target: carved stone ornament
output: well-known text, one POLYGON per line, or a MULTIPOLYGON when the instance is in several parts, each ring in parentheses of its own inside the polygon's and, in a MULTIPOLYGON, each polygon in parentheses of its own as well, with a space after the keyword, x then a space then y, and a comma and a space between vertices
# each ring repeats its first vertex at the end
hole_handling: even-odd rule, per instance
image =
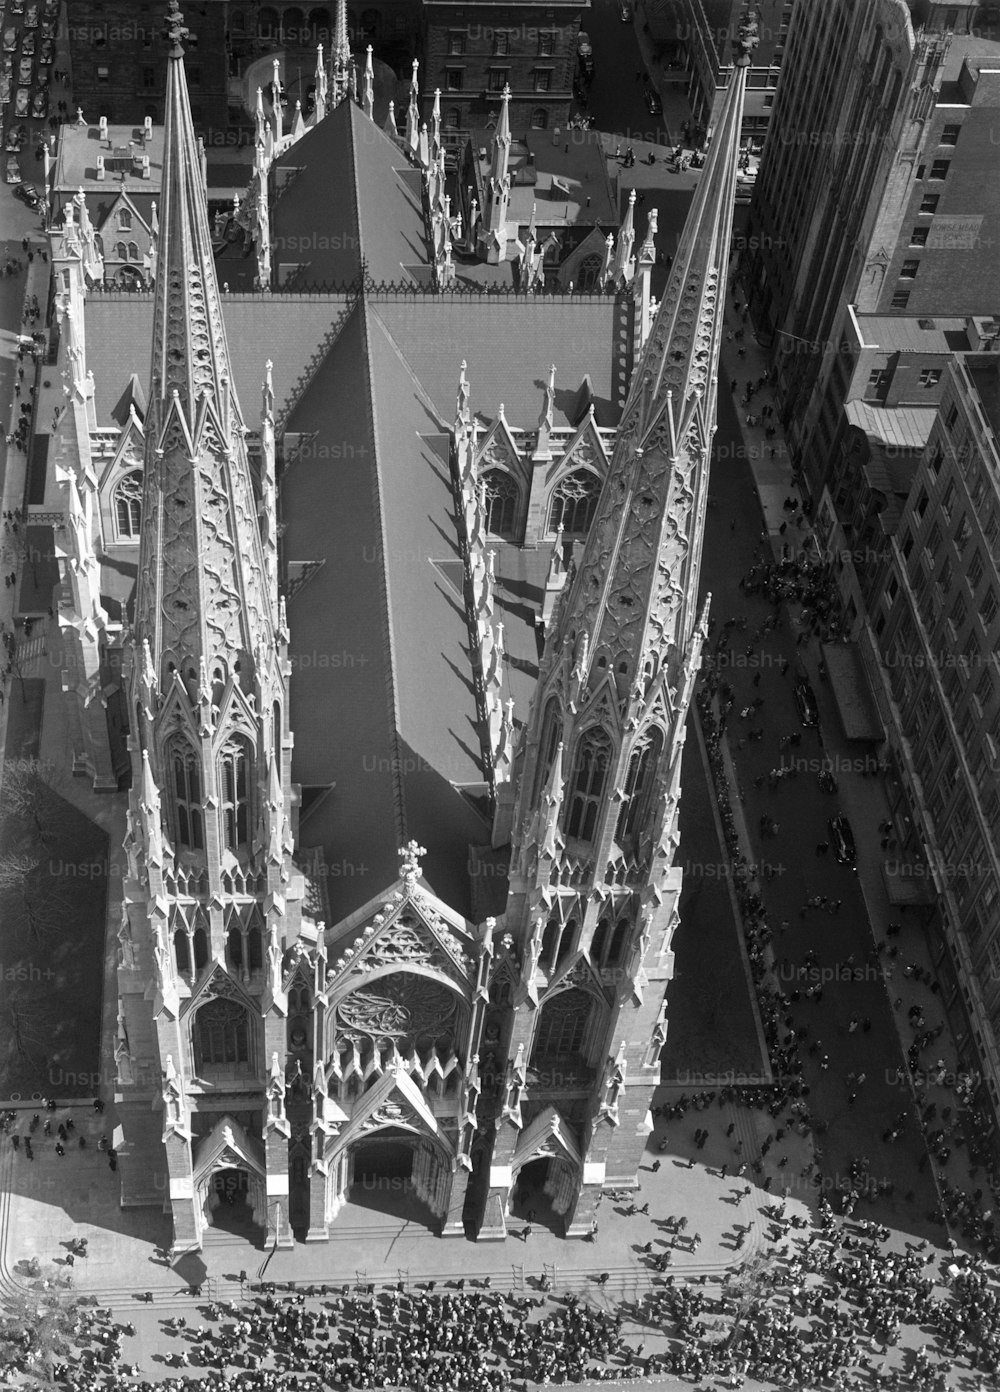
POLYGON ((392 1039, 439 1037, 454 1034, 458 1001, 452 991, 440 984, 418 975, 398 973, 380 980, 369 989, 358 990, 345 997, 337 1009, 343 1034, 350 1039, 362 1040, 383 1038, 392 1039))

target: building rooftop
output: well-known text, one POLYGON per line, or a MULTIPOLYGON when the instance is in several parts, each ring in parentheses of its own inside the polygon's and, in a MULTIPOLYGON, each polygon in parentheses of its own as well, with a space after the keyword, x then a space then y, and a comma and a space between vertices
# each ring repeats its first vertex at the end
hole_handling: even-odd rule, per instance
POLYGON ((147 128, 142 125, 107 125, 107 136, 103 138, 99 125, 68 123, 60 127, 52 188, 58 192, 76 192, 81 186, 86 191, 124 187, 131 192, 158 193, 162 184, 164 127, 153 125, 147 128), (104 155, 106 178, 97 179, 97 155, 104 155), (149 178, 142 178, 142 156, 149 154, 149 178))
POLYGON ((891 352, 946 353, 967 350, 971 345, 969 322, 965 317, 918 317, 902 315, 880 315, 858 314, 856 318, 864 347, 877 348, 891 352))
MULTIPOLYGON (((508 221, 526 229, 534 204, 537 228, 604 225, 617 226, 617 210, 609 179, 599 131, 567 131, 556 140, 554 131, 531 131, 511 143, 508 160, 511 181, 508 221)), ((471 141, 481 191, 490 178, 493 129, 480 129, 472 132, 471 141)))
POLYGON ((846 402, 845 410, 849 423, 863 430, 873 444, 920 451, 925 446, 938 413, 936 407, 922 408, 905 406, 887 407, 860 400, 846 402))

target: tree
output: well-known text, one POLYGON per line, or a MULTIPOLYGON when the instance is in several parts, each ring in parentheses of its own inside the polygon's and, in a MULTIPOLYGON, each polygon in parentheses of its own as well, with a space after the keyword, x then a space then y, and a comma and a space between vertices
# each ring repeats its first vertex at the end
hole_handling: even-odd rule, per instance
POLYGON ((30 1291, 7 1295, 3 1299, 0 1321, 0 1366, 6 1377, 10 1371, 17 1371, 27 1378, 29 1386, 51 1385, 54 1378, 54 1365, 72 1357, 76 1322, 78 1317, 79 1301, 64 1292, 71 1278, 59 1275, 53 1267, 30 1291))
POLYGON ((773 1253, 761 1252, 751 1256, 741 1267, 728 1274, 722 1288, 723 1295, 732 1303, 734 1318, 733 1327, 726 1343, 727 1352, 733 1352, 738 1345, 741 1327, 771 1295, 781 1279, 780 1259, 773 1253))

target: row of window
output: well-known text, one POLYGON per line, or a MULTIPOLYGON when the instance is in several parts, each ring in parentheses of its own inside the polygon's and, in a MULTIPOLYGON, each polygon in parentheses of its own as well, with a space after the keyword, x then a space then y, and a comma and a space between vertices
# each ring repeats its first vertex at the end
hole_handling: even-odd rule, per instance
MULTIPOLYGON (((592 523, 601 489, 601 480, 590 471, 581 469, 566 475, 553 491, 546 534, 556 534, 561 530, 568 535, 586 535, 592 523)), ((494 469, 485 472, 482 478, 486 531, 492 535, 513 540, 521 508, 521 489, 516 479, 504 470, 494 469)))
MULTIPOLYGON (((447 46, 447 56, 457 57, 464 56, 467 51, 468 33, 463 30, 453 30, 448 33, 447 46)), ((510 54, 510 41, 513 33, 515 37, 519 31, 494 30, 492 36, 492 56, 502 57, 510 54)), ((556 51, 556 31, 540 30, 537 34, 537 57, 553 57, 556 51)))
MULTIPOLYGON (((507 67, 490 67, 487 74, 486 85, 488 91, 501 94, 510 83, 511 69, 507 67)), ((534 68, 531 75, 533 91, 540 93, 552 90, 554 74, 554 68, 534 68)), ((446 91, 456 92, 465 91, 465 68, 449 67, 445 69, 444 87, 446 91)), ((475 73, 477 84, 481 79, 475 73)))
MULTIPOLYGON (((182 848, 194 851, 205 850, 205 836, 203 796, 200 755, 184 739, 177 739, 169 746, 168 763, 172 771, 174 828, 175 841, 182 848)), ((223 838, 226 848, 234 853, 249 843, 251 769, 252 759, 249 742, 240 736, 227 742, 220 756, 219 767, 220 809, 223 838)))

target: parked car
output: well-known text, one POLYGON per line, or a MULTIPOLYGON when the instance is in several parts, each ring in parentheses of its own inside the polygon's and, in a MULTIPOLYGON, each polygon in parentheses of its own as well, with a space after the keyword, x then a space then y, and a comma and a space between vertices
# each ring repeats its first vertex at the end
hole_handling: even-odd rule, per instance
POLYGON ((17 47, 17 30, 12 26, 4 30, 3 39, 3 49, 5 53, 13 53, 17 47))
POLYGON ((11 184, 17 184, 21 182, 22 175, 18 159, 14 154, 7 158, 5 169, 7 182, 11 184))
POLYGON ((57 20, 58 18, 61 0, 45 0, 44 7, 44 14, 47 19, 57 20))
POLYGON ((25 4, 23 0, 10 0, 10 13, 13 15, 20 15, 24 13, 25 4))
POLYGON ((33 95, 31 113, 33 118, 39 119, 43 119, 47 116, 48 110, 48 98, 47 93, 43 90, 39 90, 33 95))
POLYGON ((16 63, 16 56, 12 53, 3 53, 2 58, 2 73, 7 76, 13 79, 14 70, 16 63))
POLYGON ((22 124, 10 127, 5 144, 5 149, 9 152, 17 152, 21 150, 26 142, 27 134, 26 127, 22 124))
POLYGON ((56 36, 56 21, 47 18, 41 25, 39 31, 40 38, 43 42, 46 40, 54 40, 56 36))
POLYGON ((810 684, 807 679, 801 677, 796 680, 793 692, 802 725, 806 727, 815 727, 818 723, 818 709, 814 693, 810 684))
POLYGON ((843 813, 829 820, 830 836, 836 858, 841 864, 854 864, 856 852, 853 834, 849 821, 843 813))
POLYGON ((31 84, 33 67, 31 57, 21 57, 18 72, 18 84, 28 86, 31 84))
POLYGON ((40 196, 37 190, 33 185, 21 183, 15 186, 12 191, 14 197, 33 210, 37 210, 40 205, 40 196))
POLYGON ((7 74, 3 74, 0 78, 0 105, 6 105, 10 102, 12 89, 11 79, 7 74))
POLYGON ((33 3, 28 6, 25 16, 24 23, 25 29, 37 29, 40 21, 39 11, 39 7, 37 3, 33 3))
POLYGON ((16 117, 25 117, 29 114, 30 106, 30 91, 28 87, 19 87, 16 92, 14 113, 16 117))
POLYGON ((48 65, 53 62, 55 48, 53 40, 45 39, 40 46, 38 58, 39 64, 48 65))
POLYGON ((647 86, 644 91, 644 98, 647 109, 651 115, 661 115, 663 111, 662 101, 657 91, 651 86, 647 86))
POLYGON ((31 32, 24 34, 21 47, 22 56, 26 56, 33 57, 36 50, 36 35, 31 32))

